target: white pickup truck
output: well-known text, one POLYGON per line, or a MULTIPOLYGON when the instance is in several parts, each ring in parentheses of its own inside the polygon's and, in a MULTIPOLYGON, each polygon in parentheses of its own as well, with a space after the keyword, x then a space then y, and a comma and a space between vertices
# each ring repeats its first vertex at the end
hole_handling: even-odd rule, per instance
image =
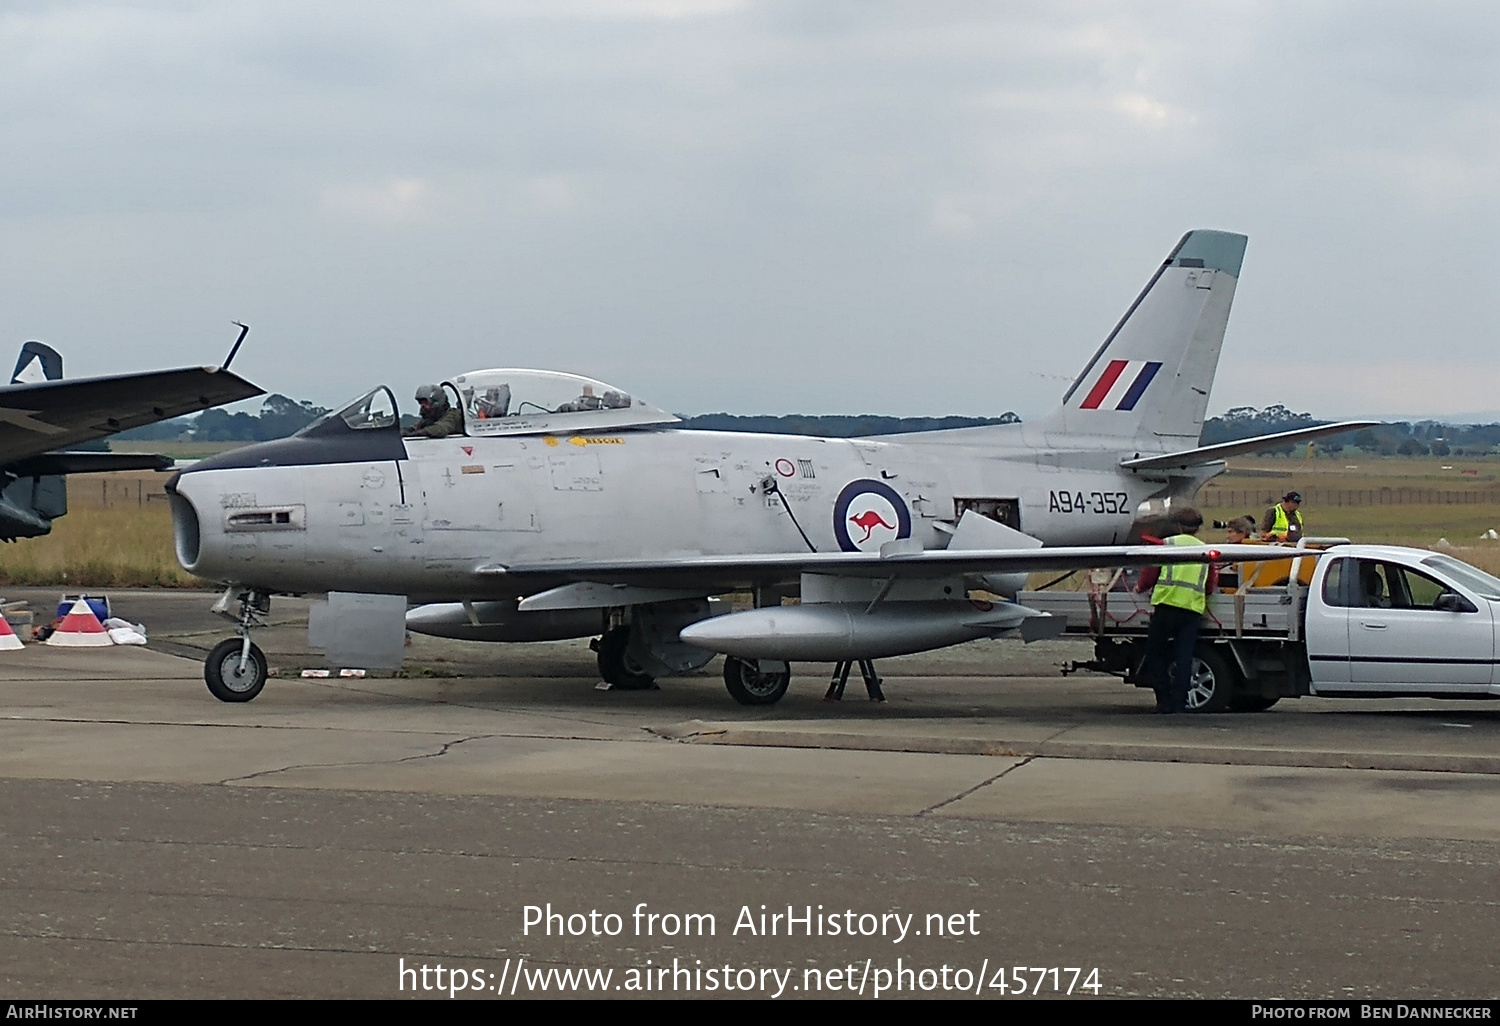
MULTIPOLYGON (((1273 587, 1257 587, 1252 579, 1234 593, 1212 595, 1199 638, 1188 711, 1264 711, 1281 698, 1308 695, 1355 697, 1416 696, 1466 698, 1500 697, 1500 653, 1497 649, 1497 622, 1500 618, 1500 580, 1450 556, 1426 549, 1339 543, 1318 556, 1308 585, 1304 565, 1312 560, 1289 548, 1290 568, 1273 587)), ((1095 659, 1064 668, 1111 672, 1140 687, 1150 686, 1139 678, 1150 614, 1149 595, 1122 590, 1107 576, 1092 578, 1088 591, 1024 591, 1016 597, 1021 604, 1067 618, 1066 634, 1094 637, 1095 659)))

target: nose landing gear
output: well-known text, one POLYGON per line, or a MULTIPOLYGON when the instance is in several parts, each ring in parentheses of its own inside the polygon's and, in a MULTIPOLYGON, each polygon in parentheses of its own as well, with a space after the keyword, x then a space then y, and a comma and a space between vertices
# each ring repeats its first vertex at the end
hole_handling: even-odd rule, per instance
POLYGON ((214 611, 237 620, 237 638, 226 640, 215 646, 205 661, 205 680, 209 690, 218 699, 225 702, 247 702, 256 697, 262 689, 268 676, 268 663, 262 651, 251 641, 251 627, 265 626, 264 618, 270 607, 270 593, 254 590, 236 594, 239 605, 238 615, 227 612, 235 589, 229 589, 214 607, 214 611))

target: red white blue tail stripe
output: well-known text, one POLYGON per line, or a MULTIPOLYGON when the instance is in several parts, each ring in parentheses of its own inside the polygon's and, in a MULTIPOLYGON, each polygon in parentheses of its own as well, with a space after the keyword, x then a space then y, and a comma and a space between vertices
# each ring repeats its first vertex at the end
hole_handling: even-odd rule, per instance
POLYGON ((1133 410, 1141 397, 1163 364, 1159 361, 1131 360, 1116 359, 1109 362, 1081 403, 1081 409, 1133 410))

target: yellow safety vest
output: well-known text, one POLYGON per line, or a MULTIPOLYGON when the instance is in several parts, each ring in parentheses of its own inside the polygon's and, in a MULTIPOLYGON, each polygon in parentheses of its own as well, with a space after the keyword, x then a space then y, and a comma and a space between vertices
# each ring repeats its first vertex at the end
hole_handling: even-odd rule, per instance
MULTIPOLYGON (((1208 563, 1167 564, 1161 567, 1158 582, 1153 590, 1150 601, 1153 606, 1166 605, 1179 607, 1201 614, 1206 610, 1206 588, 1209 570, 1208 563)), ((1204 542, 1190 535, 1179 534, 1164 540, 1165 544, 1202 546, 1204 542)))
POLYGON ((1291 520, 1288 516, 1287 512, 1281 504, 1277 503, 1274 507, 1274 519, 1271 533, 1281 536, 1284 540, 1288 537, 1291 524, 1294 522, 1300 535, 1303 524, 1300 510, 1293 512, 1291 520))

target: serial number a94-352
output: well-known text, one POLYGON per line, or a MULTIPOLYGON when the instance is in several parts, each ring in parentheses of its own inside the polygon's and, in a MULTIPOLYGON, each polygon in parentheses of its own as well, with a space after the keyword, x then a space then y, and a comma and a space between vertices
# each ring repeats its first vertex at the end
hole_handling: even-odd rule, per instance
POLYGON ((1054 513, 1065 513, 1115 515, 1127 512, 1129 508, 1129 498, 1127 492, 1106 492, 1094 491, 1090 492, 1050 491, 1048 511, 1054 513))

